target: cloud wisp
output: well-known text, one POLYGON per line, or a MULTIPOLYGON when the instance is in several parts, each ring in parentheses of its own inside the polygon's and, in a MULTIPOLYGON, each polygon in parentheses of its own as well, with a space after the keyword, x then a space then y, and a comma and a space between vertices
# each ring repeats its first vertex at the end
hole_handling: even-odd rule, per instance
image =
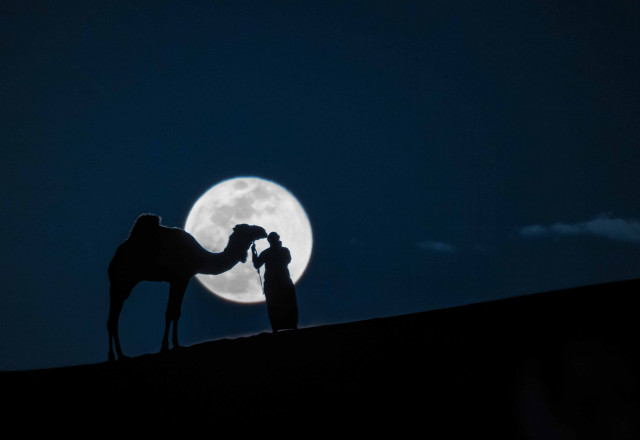
POLYGON ((456 247, 448 243, 440 241, 421 241, 416 243, 416 246, 420 249, 427 251, 435 252, 439 253, 452 254, 457 252, 458 250, 456 247))
POLYGON ((636 243, 640 243, 640 221, 633 219, 614 218, 609 214, 602 214, 593 219, 585 222, 570 224, 558 222, 549 226, 535 225, 531 225, 520 228, 518 232, 522 237, 532 238, 548 236, 566 236, 593 235, 603 237, 617 241, 636 243))

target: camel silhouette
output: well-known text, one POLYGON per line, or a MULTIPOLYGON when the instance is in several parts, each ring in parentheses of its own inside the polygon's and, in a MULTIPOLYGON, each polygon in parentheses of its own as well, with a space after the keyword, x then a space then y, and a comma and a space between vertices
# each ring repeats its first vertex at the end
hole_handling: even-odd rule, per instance
POLYGON ((160 224, 160 217, 153 214, 142 214, 136 220, 128 238, 117 249, 109 265, 108 272, 110 284, 110 306, 107 324, 109 339, 109 360, 115 360, 114 347, 119 359, 124 358, 119 340, 118 321, 124 303, 137 283, 141 281, 162 281, 170 283, 169 296, 165 318, 165 327, 161 347, 161 352, 169 351, 169 328, 173 324, 172 344, 174 348, 179 347, 177 326, 182 302, 188 283, 194 275, 199 273, 216 275, 228 271, 239 262, 245 262, 249 248, 253 241, 268 236, 263 227, 244 224, 236 225, 223 252, 213 253, 206 250, 198 243, 194 237, 182 229, 169 227, 160 224))

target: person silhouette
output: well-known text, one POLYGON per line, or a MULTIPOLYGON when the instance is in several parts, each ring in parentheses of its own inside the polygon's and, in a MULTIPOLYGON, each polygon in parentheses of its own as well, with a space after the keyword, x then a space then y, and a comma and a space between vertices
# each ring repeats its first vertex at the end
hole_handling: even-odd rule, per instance
POLYGON ((259 270, 261 266, 265 264, 265 271, 263 291, 265 296, 269 320, 274 333, 286 329, 297 329, 298 313, 295 286, 290 277, 288 265, 291 261, 290 249, 283 247, 279 235, 275 232, 271 232, 267 237, 270 247, 265 250, 258 256, 254 244, 252 248, 252 261, 255 268, 259 270))

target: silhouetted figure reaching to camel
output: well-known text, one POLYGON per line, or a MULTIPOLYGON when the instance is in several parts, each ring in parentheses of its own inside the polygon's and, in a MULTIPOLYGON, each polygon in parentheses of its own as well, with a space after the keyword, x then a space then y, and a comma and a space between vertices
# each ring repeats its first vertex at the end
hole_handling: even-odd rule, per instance
POLYGON ((161 225, 159 216, 151 214, 144 214, 138 217, 127 240, 118 247, 109 265, 108 271, 110 283, 110 307, 107 325, 109 336, 109 360, 115 360, 114 347, 119 359, 124 357, 119 343, 118 326, 119 317, 123 304, 136 284, 141 281, 162 281, 170 283, 169 298, 165 317, 166 323, 161 348, 163 352, 169 349, 169 328, 173 323, 173 334, 172 343, 174 348, 179 346, 177 326, 183 298, 190 279, 197 273, 217 275, 232 269, 238 262, 245 262, 249 248, 253 241, 267 236, 266 231, 262 227, 243 224, 235 226, 224 251, 220 253, 212 253, 206 250, 186 231, 161 225))
POLYGON ((254 245, 252 245, 252 259, 254 267, 258 270, 264 263, 265 267, 264 296, 265 294, 268 315, 273 332, 286 329, 297 329, 298 313, 295 286, 291 279, 287 266, 291 261, 290 250, 282 246, 279 235, 275 232, 271 232, 267 237, 270 244, 269 248, 265 250, 258 256, 254 245))

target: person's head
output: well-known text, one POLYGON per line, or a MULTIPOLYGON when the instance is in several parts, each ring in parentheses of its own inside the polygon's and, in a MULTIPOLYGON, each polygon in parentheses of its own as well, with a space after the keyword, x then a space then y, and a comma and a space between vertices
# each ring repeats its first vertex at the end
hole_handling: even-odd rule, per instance
POLYGON ((267 238, 267 239, 270 245, 273 246, 279 246, 282 244, 280 240, 280 236, 275 232, 270 232, 267 238))

